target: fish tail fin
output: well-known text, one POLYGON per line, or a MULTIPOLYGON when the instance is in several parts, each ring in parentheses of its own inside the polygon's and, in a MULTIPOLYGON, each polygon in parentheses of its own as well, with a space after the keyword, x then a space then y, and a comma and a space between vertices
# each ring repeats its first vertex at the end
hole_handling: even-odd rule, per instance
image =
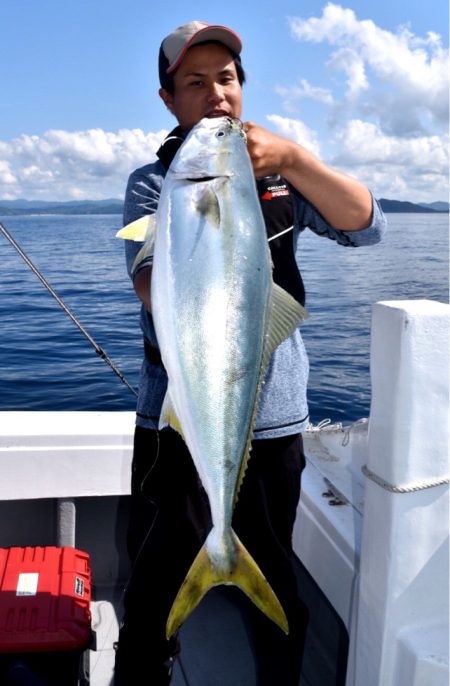
POLYGON ((289 633, 288 622, 284 611, 278 599, 258 565, 234 532, 232 530, 232 535, 237 551, 236 563, 232 575, 230 582, 239 587, 266 616, 279 626, 285 634, 289 633))
POLYGON ((231 570, 215 568, 208 554, 207 546, 208 540, 202 547, 192 565, 175 599, 168 618, 166 629, 166 634, 168 638, 176 632, 198 604, 209 589, 220 584, 238 586, 266 616, 276 623, 284 633, 288 634, 289 630, 286 616, 280 603, 271 587, 254 560, 232 530, 232 543, 235 548, 235 559, 231 570))

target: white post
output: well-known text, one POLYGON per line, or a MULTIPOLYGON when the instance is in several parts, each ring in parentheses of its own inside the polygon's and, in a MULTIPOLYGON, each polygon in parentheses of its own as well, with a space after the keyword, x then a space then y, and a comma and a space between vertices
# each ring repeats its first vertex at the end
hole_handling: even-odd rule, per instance
POLYGON ((56 502, 56 545, 59 547, 69 546, 70 547, 75 547, 76 543, 76 506, 74 498, 58 498, 56 502))
POLYGON ((354 627, 351 632, 347 686, 448 686, 448 537, 449 533, 448 486, 445 482, 425 489, 426 484, 444 482, 449 476, 449 306, 442 303, 423 301, 381 302, 374 306, 372 324, 371 359, 372 402, 369 427, 369 446, 362 540, 358 603, 354 627))

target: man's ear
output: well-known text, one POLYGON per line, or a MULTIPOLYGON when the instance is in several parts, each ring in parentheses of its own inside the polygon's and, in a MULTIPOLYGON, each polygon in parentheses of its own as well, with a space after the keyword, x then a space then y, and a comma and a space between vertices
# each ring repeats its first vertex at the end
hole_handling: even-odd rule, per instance
POLYGON ((168 110, 173 114, 173 98, 171 94, 166 90, 160 87, 159 91, 159 95, 163 101, 168 110))

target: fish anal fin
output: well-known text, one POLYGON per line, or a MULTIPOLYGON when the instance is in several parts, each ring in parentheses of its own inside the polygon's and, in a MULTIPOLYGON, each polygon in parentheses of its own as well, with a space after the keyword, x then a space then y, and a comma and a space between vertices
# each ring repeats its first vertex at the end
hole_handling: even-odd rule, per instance
POLYGON ((256 563, 233 531, 231 531, 232 539, 235 550, 235 557, 233 567, 229 571, 226 565, 222 568, 215 568, 208 555, 207 540, 200 550, 191 567, 175 599, 168 618, 166 628, 166 635, 169 639, 179 628, 199 603, 210 588, 219 585, 237 585, 265 615, 277 624, 284 633, 288 634, 289 630, 287 619, 283 609, 275 594, 256 563))
POLYGON ((159 428, 160 430, 168 426, 169 426, 179 433, 184 441, 184 437, 180 421, 173 405, 170 393, 170 387, 166 393, 163 403, 159 421, 159 428))

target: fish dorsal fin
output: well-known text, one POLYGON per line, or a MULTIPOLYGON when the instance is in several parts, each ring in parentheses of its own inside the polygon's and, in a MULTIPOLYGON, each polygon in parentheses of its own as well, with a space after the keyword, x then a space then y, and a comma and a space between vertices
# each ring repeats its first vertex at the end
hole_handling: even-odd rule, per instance
POLYGON ((309 315, 305 308, 281 287, 274 283, 272 291, 272 295, 271 310, 269 318, 269 325, 266 337, 265 353, 267 356, 267 365, 269 357, 277 347, 281 343, 291 335, 295 330, 309 315))
POLYGON ((281 342, 288 338, 295 330, 309 315, 305 308, 281 287, 274 283, 272 290, 272 296, 270 306, 269 323, 266 335, 259 380, 250 430, 239 475, 237 481, 234 500, 237 500, 242 481, 244 477, 250 453, 260 396, 271 355, 281 342))
POLYGON ((184 436, 180 422, 172 402, 170 391, 170 383, 163 402, 163 403, 159 421, 159 430, 169 426, 179 433, 184 441, 184 436))

